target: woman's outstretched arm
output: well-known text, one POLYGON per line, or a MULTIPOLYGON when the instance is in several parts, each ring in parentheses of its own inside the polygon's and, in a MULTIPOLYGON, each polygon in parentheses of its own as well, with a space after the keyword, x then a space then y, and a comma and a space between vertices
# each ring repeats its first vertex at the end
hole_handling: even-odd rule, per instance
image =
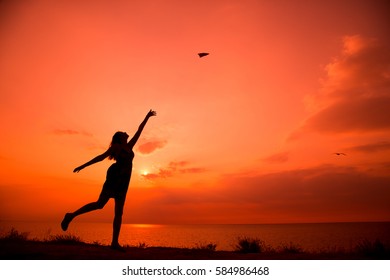
POLYGON ((111 152, 111 148, 110 147, 107 151, 102 154, 97 156, 91 160, 80 166, 74 169, 73 172, 77 173, 78 172, 88 166, 94 164, 103 160, 109 156, 111 152))
POLYGON ((151 116, 156 116, 156 112, 152 110, 150 110, 147 114, 145 118, 140 125, 137 131, 132 138, 128 143, 128 145, 131 149, 135 145, 139 138, 148 120, 151 116))

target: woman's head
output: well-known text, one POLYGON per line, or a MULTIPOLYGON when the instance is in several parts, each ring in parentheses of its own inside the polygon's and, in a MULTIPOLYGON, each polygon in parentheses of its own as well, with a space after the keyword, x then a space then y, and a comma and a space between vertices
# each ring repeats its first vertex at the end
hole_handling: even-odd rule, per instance
POLYGON ((126 132, 123 132, 119 131, 117 132, 113 135, 111 145, 114 144, 124 144, 126 143, 129 136, 126 132))
MULTIPOLYGON (((111 147, 116 144, 126 144, 129 136, 126 132, 117 131, 113 136, 112 139, 110 146, 111 147)), ((111 154, 109 157, 109 159, 115 159, 116 157, 116 155, 115 154, 111 154)))

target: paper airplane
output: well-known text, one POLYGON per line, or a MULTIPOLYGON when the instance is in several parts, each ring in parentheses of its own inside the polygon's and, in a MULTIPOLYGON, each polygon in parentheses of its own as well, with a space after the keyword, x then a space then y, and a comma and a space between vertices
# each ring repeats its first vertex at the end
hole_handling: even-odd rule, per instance
POLYGON ((201 58, 205 56, 209 55, 209 53, 201 52, 203 53, 198 53, 198 56, 201 58))

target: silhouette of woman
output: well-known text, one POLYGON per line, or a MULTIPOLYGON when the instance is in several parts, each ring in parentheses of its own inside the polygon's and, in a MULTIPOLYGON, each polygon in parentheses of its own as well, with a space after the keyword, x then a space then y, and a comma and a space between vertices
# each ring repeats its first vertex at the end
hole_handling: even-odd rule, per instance
POLYGON ((115 213, 113 223, 113 233, 111 247, 112 249, 123 250, 118 241, 122 220, 123 209, 132 171, 132 161, 134 157, 133 148, 140 136, 149 118, 156 115, 155 111, 150 110, 134 135, 131 140, 127 142, 129 135, 125 132, 116 132, 113 136, 112 141, 108 149, 102 154, 97 156, 86 163, 74 169, 74 172, 78 172, 88 166, 104 160, 105 158, 114 159, 116 162, 111 165, 107 171, 106 179, 99 197, 97 201, 85 205, 73 213, 66 213, 61 224, 62 230, 66 231, 70 223, 75 217, 88 212, 103 208, 111 197, 115 199, 115 213))

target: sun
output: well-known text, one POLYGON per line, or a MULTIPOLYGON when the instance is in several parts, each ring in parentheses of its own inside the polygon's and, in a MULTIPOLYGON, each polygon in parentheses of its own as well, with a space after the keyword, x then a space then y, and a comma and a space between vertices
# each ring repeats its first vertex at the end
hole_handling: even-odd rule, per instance
POLYGON ((142 170, 144 171, 141 171, 141 175, 146 176, 150 173, 146 170, 142 170))

